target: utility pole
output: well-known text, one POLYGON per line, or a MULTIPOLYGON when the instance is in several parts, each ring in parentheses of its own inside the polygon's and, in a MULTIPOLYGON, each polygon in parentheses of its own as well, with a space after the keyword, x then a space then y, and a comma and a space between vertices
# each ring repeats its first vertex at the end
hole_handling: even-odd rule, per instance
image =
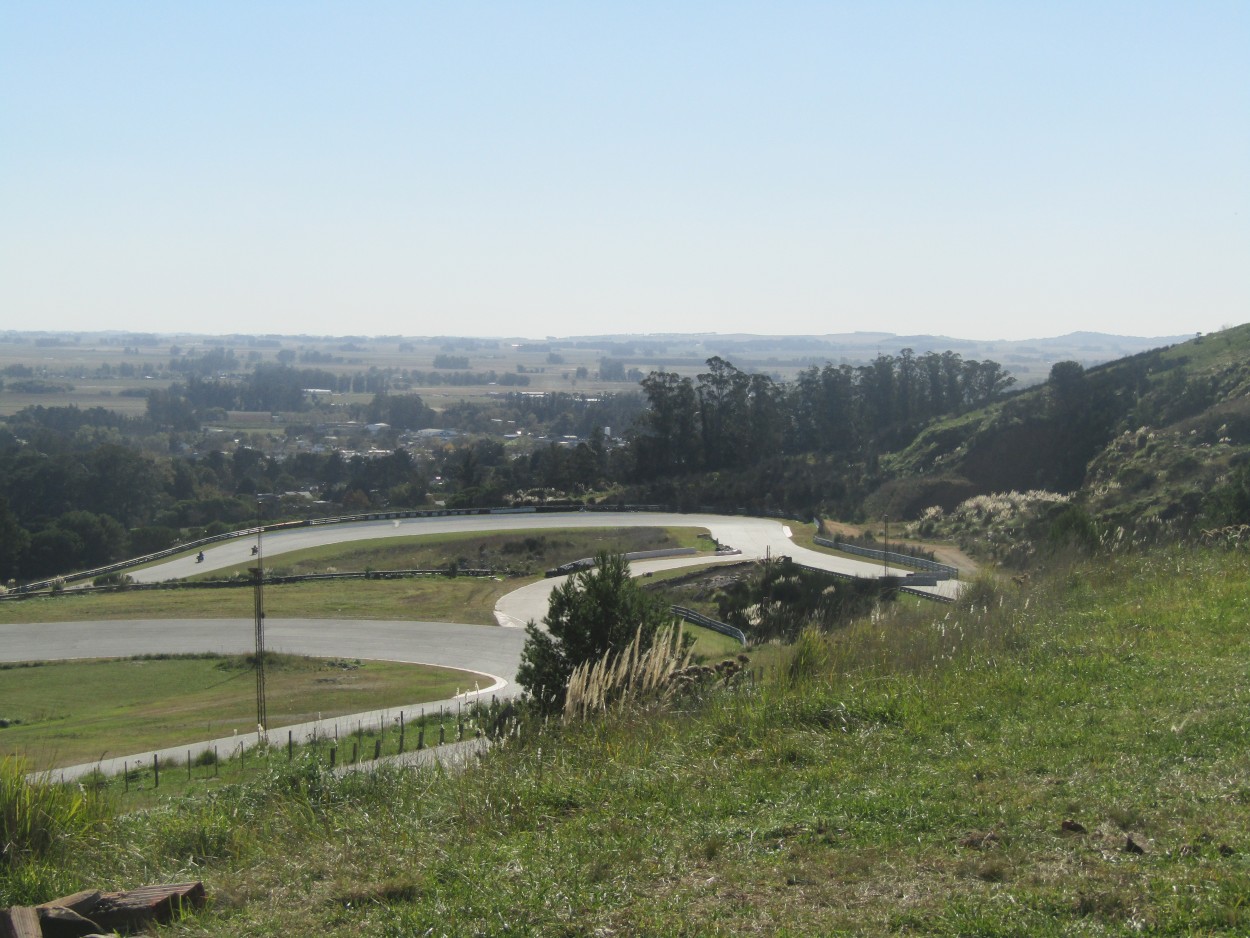
POLYGON ((254 553, 256 557, 256 566, 250 569, 254 578, 255 648, 255 660, 257 723, 259 731, 267 731, 267 713, 265 679, 264 611, 263 606, 263 565, 262 544, 261 501, 258 494, 257 501, 257 537, 254 553))
POLYGON ((883 562, 883 577, 889 578, 889 564, 888 560, 889 542, 888 515, 883 515, 884 526, 883 562))

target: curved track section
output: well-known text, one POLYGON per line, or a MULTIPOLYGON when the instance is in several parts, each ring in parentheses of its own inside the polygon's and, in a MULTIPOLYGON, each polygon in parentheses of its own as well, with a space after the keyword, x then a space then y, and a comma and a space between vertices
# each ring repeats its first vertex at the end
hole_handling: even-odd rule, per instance
MULTIPOLYGON (((268 650, 319 657, 344 657, 430 664, 486 674, 497 680, 512 681, 524 639, 523 633, 484 626, 434 622, 265 618, 266 644, 268 650)), ((88 621, 38 624, 0 624, 0 661, 24 661, 208 652, 239 654, 254 651, 254 625, 250 619, 151 619, 88 621)))
MULTIPOLYGON (((468 689, 458 698, 424 704, 425 709, 451 708, 476 693, 516 694, 515 676, 525 638, 522 628, 528 620, 542 621, 550 592, 567 578, 555 578, 532 583, 503 597, 496 606, 496 619, 507 628, 432 622, 325 619, 266 619, 266 643, 271 650, 315 656, 389 660, 451 667, 486 675, 480 687, 468 689)), ((435 517, 316 525, 265 533, 263 543, 265 559, 313 547, 371 539, 510 530, 646 527, 693 527, 707 530, 721 545, 735 548, 741 560, 787 555, 805 565, 849 576, 875 577, 884 573, 880 566, 856 559, 818 552, 793 544, 788 527, 776 520, 751 517, 653 512, 573 512, 558 514, 513 514, 435 517)), ((247 653, 255 647, 252 621, 232 619, 169 620, 154 619, 0 625, 0 661, 43 660, 200 652, 247 653)), ((205 548, 203 563, 190 556, 178 557, 130 573, 139 582, 163 582, 252 562, 252 539, 241 538, 205 548)), ((335 723, 375 722, 386 714, 373 712, 271 731, 271 742, 284 744, 288 728, 301 735, 330 732, 335 723)), ((712 555, 703 555, 635 562, 630 566, 635 575, 716 561, 712 555)), ((122 758, 64 769, 66 779, 96 769, 121 771, 122 758)), ((243 740, 235 737, 167 750, 174 755, 243 740)), ((926 590, 940 596, 955 597, 960 584, 948 581, 926 590)), ((250 744, 260 743, 260 735, 251 735, 250 744)))
MULTIPOLYGON (((837 573, 861 577, 879 577, 883 571, 879 564, 820 552, 794 545, 788 528, 777 520, 752 517, 658 512, 571 512, 551 514, 508 514, 415 518, 317 525, 265 533, 263 543, 266 559, 306 548, 371 539, 442 534, 465 534, 515 530, 556 530, 582 528, 689 527, 707 529, 719 543, 737 549, 743 559, 788 555, 799 563, 837 573)), ((252 539, 241 538, 205 548, 203 563, 197 563, 194 556, 177 557, 130 573, 138 582, 161 582, 252 562, 252 539)), ((642 562, 631 565, 635 573, 708 562, 708 556, 657 562, 642 562)), ((922 589, 948 598, 956 593, 959 585, 953 581, 922 589)))
MULTIPOLYGON (((422 703, 406 708, 408 714, 445 710, 454 713, 458 706, 477 697, 510 696, 518 691, 513 679, 525 636, 523 631, 435 622, 267 618, 266 641, 271 650, 316 656, 390 660, 463 669, 481 675, 457 697, 422 703)), ((49 660, 199 652, 246 653, 254 649, 253 623, 249 620, 223 619, 185 620, 156 619, 91 621, 30 625, 0 624, 0 661, 49 660)), ((213 750, 228 752, 238 744, 249 748, 262 742, 262 734, 251 733, 116 757, 103 756, 97 762, 65 767, 49 774, 69 780, 97 771, 112 775, 157 756, 163 761, 213 750)), ((337 736, 340 725, 346 732, 359 724, 369 726, 396 721, 400 708, 353 714, 273 729, 263 737, 272 745, 285 746, 289 732, 300 743, 312 736, 337 736)))

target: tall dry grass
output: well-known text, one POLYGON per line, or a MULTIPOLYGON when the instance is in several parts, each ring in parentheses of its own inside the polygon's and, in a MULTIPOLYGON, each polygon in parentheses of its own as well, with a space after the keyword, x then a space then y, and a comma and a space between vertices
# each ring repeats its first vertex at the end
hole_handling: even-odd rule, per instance
POLYGON ((562 718, 565 723, 605 712, 612 706, 622 709, 643 700, 665 702, 677 691, 676 673, 689 667, 690 657, 680 625, 665 628, 656 634, 649 648, 642 649, 642 634, 639 628, 630 644, 619 653, 608 652, 599 659, 582 664, 575 669, 569 681, 562 718))

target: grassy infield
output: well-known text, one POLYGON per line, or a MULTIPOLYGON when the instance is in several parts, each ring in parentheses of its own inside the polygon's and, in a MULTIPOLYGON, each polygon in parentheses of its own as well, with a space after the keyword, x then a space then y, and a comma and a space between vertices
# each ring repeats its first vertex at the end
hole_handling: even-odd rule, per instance
POLYGON ((215 901, 213 909, 173 929, 177 933, 395 935, 429 933, 660 934, 1186 934, 1249 929, 1250 780, 1246 715, 1250 562, 1245 555, 1174 550, 1100 560, 1004 594, 981 588, 975 608, 900 607, 827 639, 807 639, 794 649, 757 652, 771 680, 681 703, 675 713, 618 715, 560 732, 534 727, 466 775, 382 774, 331 781, 310 764, 275 764, 266 779, 97 823, 45 857, 0 872, 0 903, 81 889, 203 876, 215 901), (1129 836, 1145 853, 1126 851, 1129 836), (1068 819, 1085 832, 1064 832, 1068 819))
MULTIPOLYGON (((0 741, 5 751, 24 757, 35 770, 87 762, 122 753, 132 753, 256 730, 254 669, 244 656, 177 657, 173 658, 50 662, 37 667, 0 668, 7 717, 23 721, 4 729, 0 741)), ((283 655, 267 656, 267 710, 272 726, 290 725, 336 714, 403 706, 417 701, 447 699, 472 682, 472 676, 458 670, 383 662, 333 662, 283 655)))
MULTIPOLYGON (((440 621, 495 625, 492 611, 497 598, 518 587, 519 582, 461 577, 453 579, 441 577, 387 581, 373 580, 325 581, 264 587, 266 615, 270 618, 292 617, 440 621)), ((192 589, 129 591, 100 595, 76 594, 70 591, 60 596, 47 596, 0 604, 0 621, 33 623, 82 619, 194 618, 252 618, 254 610, 252 589, 240 587, 215 589, 210 593, 192 589)))
MULTIPOLYGON (((254 729, 253 671, 235 656, 163 657, 138 660, 51 662, 36 668, 0 665, 1 717, 20 720, 0 737, 3 751, 24 757, 33 770, 90 761, 111 753, 137 752, 254 729)), ((607 546, 626 551, 673 546, 711 547, 689 529, 588 529, 574 532, 524 532, 385 538, 360 544, 332 545, 280 556, 272 569, 280 573, 304 573, 338 569, 438 568, 452 561, 520 571, 520 579, 496 580, 461 577, 397 581, 352 581, 350 591, 340 582, 271 586, 266 591, 269 616, 411 618, 494 624, 492 610, 498 597, 535 577, 530 573, 607 546)), ((450 697, 473 682, 467 672, 383 662, 347 669, 312 660, 275 655, 279 666, 270 668, 268 695, 271 726, 450 697)), ((200 591, 130 591, 111 594, 63 594, 0 605, 0 615, 11 621, 60 621, 76 618, 251 616, 253 595, 249 589, 222 589, 206 604, 200 591)), ((217 784, 221 766, 195 766, 191 778, 165 778, 163 790, 178 782, 217 784)), ((735 642, 699 629, 699 652, 708 656, 723 654, 735 642)), ((150 770, 143 770, 126 789, 143 799, 154 781, 150 770)), ((376 732, 354 739, 359 754, 373 755, 376 732)), ((382 738, 384 754, 398 751, 398 733, 382 738)), ((345 744, 340 758, 348 761, 350 750, 345 744)), ((435 739, 438 725, 431 723, 429 737, 435 739)))
MULTIPOLYGON (((373 569, 377 570, 442 568, 452 559, 462 565, 514 569, 519 575, 507 579, 438 577, 397 580, 343 580, 265 586, 265 607, 269 618, 299 617, 437 621, 495 625, 493 610, 499 597, 539 578, 552 566, 608 549, 625 552, 687 546, 710 552, 714 546, 691 528, 655 529, 651 528, 591 529, 495 533, 469 537, 459 535, 383 538, 345 547, 334 545, 277 556, 267 563, 267 571, 276 575, 373 569)), ((253 614, 253 593, 247 586, 214 590, 210 604, 201 590, 124 591, 110 594, 61 594, 0 603, 0 622, 40 622, 82 619, 179 618, 250 618, 253 614)), ((217 571, 202 579, 223 578, 248 566, 243 564, 233 570, 217 571)))

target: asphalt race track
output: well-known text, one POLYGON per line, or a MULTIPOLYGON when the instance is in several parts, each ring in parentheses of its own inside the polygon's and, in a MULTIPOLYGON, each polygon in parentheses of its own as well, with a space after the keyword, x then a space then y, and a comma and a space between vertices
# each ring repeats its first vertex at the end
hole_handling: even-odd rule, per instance
MULTIPOLYGON (((485 675, 465 692, 508 696, 516 692, 515 674, 524 640, 523 624, 545 615, 549 593, 563 578, 535 582, 500 599, 494 612, 502 628, 434 622, 321 619, 266 619, 266 644, 271 650, 316 656, 390 660, 458 668, 485 675)), ((707 530, 722 545, 740 552, 729 560, 788 555, 801 564, 853 576, 876 577, 885 572, 879 564, 809 550, 795 545, 782 521, 740 516, 635 512, 574 512, 554 514, 504 514, 416 518, 315 525, 263 534, 264 558, 317 546, 370 539, 509 530, 634 527, 695 527, 707 530)), ((220 619, 180 620, 155 619, 0 625, 0 661, 20 661, 198 652, 244 653, 254 649, 253 621, 220 619)), ((129 572, 138 582, 162 582, 251 562, 255 536, 234 539, 205 547, 203 563, 188 555, 129 572)), ((705 555, 636 562, 630 566, 635 575, 682 566, 707 563, 714 558, 705 555)), ((948 598, 957 594, 958 582, 944 582, 925 590, 948 598)), ((425 708, 454 707, 467 696, 425 704, 425 708)), ((371 714, 337 718, 345 724, 379 717, 371 714)), ((94 765, 66 768, 66 777, 94 769, 94 765)), ((286 728, 270 732, 274 742, 286 740, 286 728)), ((186 745, 169 751, 185 755, 186 745)), ((207 741, 203 746, 232 741, 207 741)))
MULTIPOLYGON (((492 679, 512 681, 525 636, 522 630, 433 622, 265 618, 266 647, 272 651, 323 657, 343 657, 438 665, 486 674, 492 679)), ((254 622, 240 619, 148 619, 0 625, 0 661, 27 661, 206 652, 245 654, 254 651, 254 622)))
MULTIPOLYGON (((266 533, 262 539, 265 558, 316 546, 377 538, 456 533, 466 534, 507 530, 644 527, 692 527, 705 529, 722 544, 737 549, 745 560, 787 554, 802 564, 856 576, 875 577, 883 572, 880 564, 822 553, 797 546, 791 541, 788 528, 778 520, 741 516, 647 512, 572 512, 548 514, 527 513, 415 518, 317 525, 266 533)), ((137 582, 154 582, 175 579, 251 562, 255 537, 242 537, 205 547, 203 563, 188 555, 129 572, 137 582)), ((944 595, 954 595, 955 584, 947 583, 931 589, 944 595)), ((685 563, 706 562, 692 558, 685 563)))

